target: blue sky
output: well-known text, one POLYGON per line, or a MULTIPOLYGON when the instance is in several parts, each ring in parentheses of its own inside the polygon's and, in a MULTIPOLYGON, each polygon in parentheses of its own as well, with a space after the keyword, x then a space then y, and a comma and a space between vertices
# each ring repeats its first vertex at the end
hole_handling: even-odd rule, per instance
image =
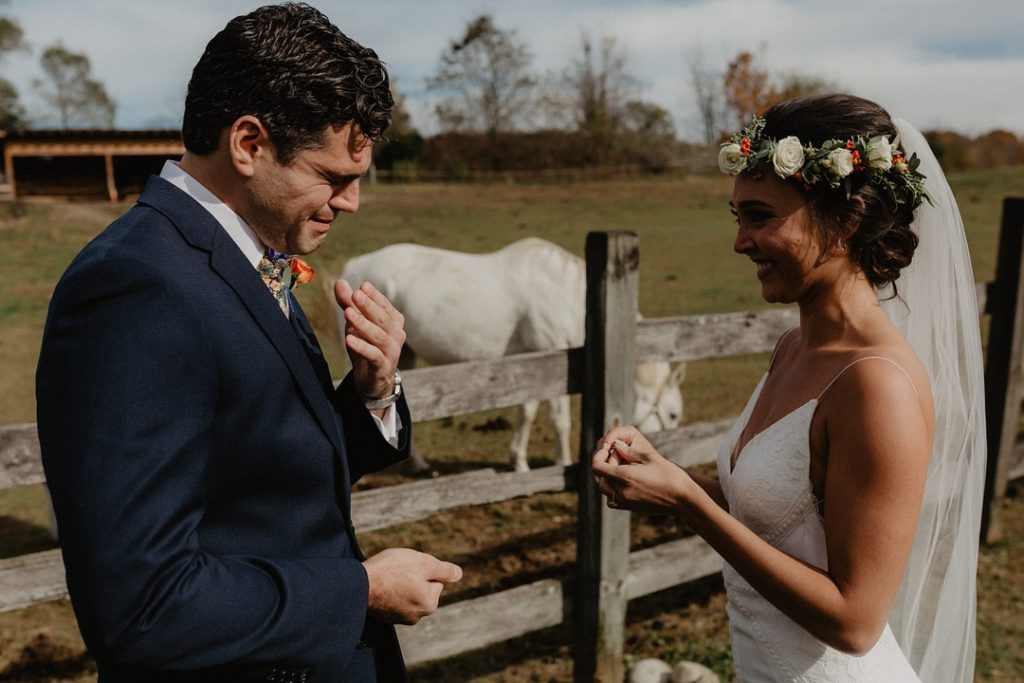
MULTIPOLYGON (((693 138, 699 134, 689 88, 689 63, 699 53, 706 67, 719 70, 742 49, 752 50, 771 72, 815 76, 877 101, 922 129, 947 128, 974 134, 1000 127, 1024 136, 1024 2, 1017 0, 865 0, 850 2, 795 0, 608 0, 382 0, 358 3, 335 0, 312 1, 354 39, 376 50, 387 62, 400 90, 407 96, 415 125, 427 133, 436 129, 431 96, 423 87, 423 78, 435 69, 440 53, 472 17, 487 11, 500 27, 514 30, 531 50, 537 72, 560 72, 576 56, 581 32, 616 38, 643 88, 643 96, 673 112, 680 135, 693 138)), ((2 73, 16 84, 31 107, 35 102, 31 81, 40 76, 36 60, 43 48, 57 41, 90 57, 94 73, 118 103, 117 126, 128 128, 178 125, 187 78, 207 40, 231 18, 263 3, 237 0, 10 0, 0 10, 20 23, 34 52, 9 56, 0 66, 2 73)))

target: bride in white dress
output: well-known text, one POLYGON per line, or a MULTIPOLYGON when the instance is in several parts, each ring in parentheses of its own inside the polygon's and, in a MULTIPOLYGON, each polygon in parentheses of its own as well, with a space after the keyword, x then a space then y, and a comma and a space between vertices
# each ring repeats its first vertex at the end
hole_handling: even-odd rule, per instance
POLYGON ((765 301, 798 304, 801 324, 781 337, 768 368, 718 454, 718 481, 690 474, 660 456, 635 428, 611 430, 598 444, 591 467, 610 507, 677 514, 722 555, 735 668, 742 682, 805 681, 968 682, 973 678, 977 539, 985 458, 981 350, 971 266, 955 201, 923 137, 872 102, 843 94, 782 102, 721 147, 720 168, 736 176, 731 204, 738 226, 734 250, 753 261, 765 301))

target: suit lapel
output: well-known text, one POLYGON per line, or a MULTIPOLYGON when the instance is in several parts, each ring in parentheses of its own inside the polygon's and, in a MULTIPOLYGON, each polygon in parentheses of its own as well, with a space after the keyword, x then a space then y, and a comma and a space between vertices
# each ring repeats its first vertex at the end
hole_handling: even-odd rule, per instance
POLYGON ((188 195, 161 178, 155 177, 148 182, 139 202, 153 207, 169 218, 191 245, 210 253, 210 266, 237 294, 240 300, 277 350, 293 376, 305 403, 333 445, 343 467, 347 467, 339 424, 336 420, 330 398, 301 340, 254 268, 246 260, 236 245, 212 216, 188 195))
MULTIPOLYGON (((319 379, 323 390, 329 401, 333 400, 335 390, 330 374, 329 368, 310 324, 296 298, 289 291, 289 299, 292 313, 289 322, 306 353, 310 364, 319 379)), ((351 519, 350 504, 351 476, 344 458, 342 458, 343 464, 341 469, 343 478, 341 489, 343 510, 346 518, 351 519)), ((337 412, 332 411, 331 416, 335 421, 343 443, 344 440, 344 426, 339 418, 337 412)), ((353 547, 358 548, 358 543, 352 536, 353 547)))
POLYGON ((293 329, 303 346, 327 396, 330 397, 333 393, 333 383, 328 365, 311 326, 302 309, 294 295, 289 290, 288 295, 291 311, 289 321, 293 329))

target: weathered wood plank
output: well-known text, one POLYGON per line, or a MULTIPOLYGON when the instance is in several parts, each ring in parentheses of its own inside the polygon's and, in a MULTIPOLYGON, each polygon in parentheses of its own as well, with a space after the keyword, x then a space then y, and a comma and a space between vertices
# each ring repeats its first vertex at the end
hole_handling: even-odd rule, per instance
MULTIPOLYGON (((559 580, 549 579, 480 598, 460 602, 443 608, 414 627, 400 627, 399 631, 407 662, 416 663, 449 656, 502 641, 561 623, 563 616, 563 589, 559 580)), ((722 561, 700 538, 692 537, 671 542, 630 554, 626 590, 630 600, 720 571, 722 561)), ((36 604, 66 597, 65 574, 60 552, 57 549, 0 560, 0 614, 36 604)))
POLYGON ((35 423, 23 423, 0 426, 0 489, 32 484, 44 483, 45 478, 41 463, 38 437, 35 423))
MULTIPOLYGON (((566 467, 556 465, 537 469, 525 473, 503 472, 487 469, 357 492, 353 496, 353 522, 358 531, 368 531, 393 525, 421 520, 443 511, 466 506, 495 503, 519 497, 576 490, 579 477, 577 465, 566 467)), ((734 421, 734 417, 721 420, 700 423, 649 435, 653 445, 666 457, 684 467, 710 463, 715 460, 722 439, 734 421)))
POLYGON ((770 351, 783 332, 799 324, 798 312, 794 306, 757 311, 649 319, 638 322, 637 330, 636 349, 637 362, 660 360, 696 360, 770 351))
POLYGON ((556 579, 547 579, 475 599, 462 601, 443 607, 414 626, 399 626, 397 629, 405 662, 410 665, 451 656, 497 643, 561 623, 564 618, 564 595, 562 583, 556 579))
MULTIPOLYGON (((498 359, 407 370, 403 376, 411 412, 419 421, 520 404, 528 398, 544 399, 582 391, 582 348, 516 355, 498 359)), ((752 312, 647 319, 637 322, 636 354, 638 362, 669 359, 681 361, 769 351, 781 333, 796 323, 795 310, 787 308, 752 312)), ((39 446, 34 422, 0 426, 0 489, 44 482, 44 476, 39 457, 39 446)), ((979 310, 984 310, 991 283, 978 283, 977 288, 979 310)))
MULTIPOLYGON (((460 507, 493 503, 524 496, 577 490, 576 465, 565 468, 558 465, 536 469, 525 473, 503 472, 487 469, 358 492, 353 495, 353 519, 357 530, 367 531, 424 519, 439 512, 460 507)), ((651 441, 665 456, 685 467, 713 462, 722 437, 735 418, 701 423, 650 435, 651 441)), ((0 427, 0 443, 28 444, 26 455, 11 459, 11 465, 0 471, 0 488, 42 482, 43 475, 39 460, 34 424, 0 427)), ((5 453, 19 453, 19 447, 8 447, 5 453)))
POLYGON ((489 409, 521 404, 528 399, 545 399, 580 392, 582 349, 572 349, 567 351, 541 352, 515 355, 488 361, 476 361, 403 371, 403 385, 411 413, 416 420, 427 420, 489 409))
MULTIPOLYGON (((562 623, 566 616, 566 596, 569 592, 560 580, 546 579, 523 586, 445 606, 413 627, 399 626, 397 630, 406 662, 411 665, 452 656, 501 642, 562 623)), ((698 537, 690 537, 632 553, 628 557, 628 573, 624 583, 629 600, 721 571, 722 562, 718 555, 698 537)))
POLYGON ((556 465, 520 473, 511 472, 499 473, 492 469, 477 470, 470 472, 353 493, 352 506, 353 524, 358 531, 366 531, 427 518, 441 511, 461 507, 506 501, 513 498, 575 489, 576 466, 564 467, 556 465))
POLYGON ((54 549, 0 560, 0 613, 16 610, 35 604, 67 597, 64 568, 60 549, 54 549))
MULTIPOLYGON (((544 399, 582 391, 582 348, 570 350, 522 354, 486 361, 478 361, 410 370, 403 373, 403 383, 412 414, 420 421, 464 413, 520 404, 529 398, 544 399)), ((782 333, 797 323, 795 308, 764 311, 649 319, 636 322, 636 344, 637 362, 661 360, 691 360, 769 351, 782 333)))
POLYGON ((688 467, 715 462, 721 441, 737 418, 731 417, 719 420, 698 423, 684 427, 647 435, 652 444, 662 455, 683 467, 688 467))
POLYGON ((694 536, 662 544, 630 554, 630 570, 626 585, 626 591, 630 600, 720 572, 723 564, 721 557, 701 537, 694 536))

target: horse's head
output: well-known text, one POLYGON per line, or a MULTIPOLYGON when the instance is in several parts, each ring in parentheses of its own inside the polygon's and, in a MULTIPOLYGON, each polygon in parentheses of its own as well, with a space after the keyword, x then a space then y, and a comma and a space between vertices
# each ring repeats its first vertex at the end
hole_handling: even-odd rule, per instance
POLYGON ((683 416, 683 399, 680 386, 685 376, 686 364, 682 363, 673 370, 668 362, 638 363, 635 382, 636 398, 634 417, 634 425, 642 432, 652 432, 676 428, 681 421, 683 416))

